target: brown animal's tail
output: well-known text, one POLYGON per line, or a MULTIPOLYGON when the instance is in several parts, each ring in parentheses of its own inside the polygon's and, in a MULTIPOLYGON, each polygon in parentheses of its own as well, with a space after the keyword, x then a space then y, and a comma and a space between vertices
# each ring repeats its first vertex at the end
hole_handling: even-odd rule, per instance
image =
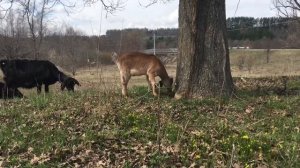
POLYGON ((115 52, 113 52, 111 58, 112 56, 112 60, 115 64, 116 63, 118 58, 118 54, 115 52))

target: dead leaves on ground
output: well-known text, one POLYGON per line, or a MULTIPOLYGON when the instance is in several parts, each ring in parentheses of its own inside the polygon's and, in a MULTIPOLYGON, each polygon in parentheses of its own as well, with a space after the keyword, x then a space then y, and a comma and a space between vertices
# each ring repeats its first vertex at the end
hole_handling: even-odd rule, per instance
MULTIPOLYGON (((196 102, 190 101, 183 102, 162 98, 159 102, 152 97, 139 99, 132 98, 124 99, 115 95, 86 94, 82 93, 74 97, 67 95, 51 95, 52 97, 45 97, 41 102, 38 98, 33 100, 7 101, 0 103, 0 134, 4 134, 10 138, 1 141, 0 162, 0 167, 17 167, 43 165, 56 167, 155 167, 159 166, 166 167, 199 167, 204 166, 227 167, 230 163, 231 156, 233 161, 231 167, 245 167, 245 162, 239 160, 237 154, 233 152, 236 156, 232 157, 232 142, 238 142, 245 146, 240 148, 250 150, 247 145, 252 144, 251 148, 256 149, 256 140, 251 141, 251 134, 257 136, 265 134, 261 129, 256 133, 258 125, 264 126, 274 124, 275 117, 284 118, 294 115, 289 108, 295 108, 285 103, 279 95, 272 95, 267 97, 259 96, 249 100, 234 100, 236 104, 229 102, 220 102, 216 99, 196 102), (263 119, 258 115, 263 110, 263 119), (49 140, 49 145, 44 141, 49 140)), ((282 87, 282 81, 270 80, 255 81, 251 79, 242 79, 237 82, 237 87, 251 89, 256 86, 260 91, 267 87, 268 92, 278 84, 282 87)), ((252 160, 256 166, 264 167, 266 159, 261 151, 253 151, 252 160)), ((284 145, 284 141, 275 142, 269 152, 276 156, 282 155, 282 151, 279 147, 284 145)), ((283 126, 299 134, 299 127, 283 126)), ((278 126, 271 127, 270 135, 278 132, 278 126)))

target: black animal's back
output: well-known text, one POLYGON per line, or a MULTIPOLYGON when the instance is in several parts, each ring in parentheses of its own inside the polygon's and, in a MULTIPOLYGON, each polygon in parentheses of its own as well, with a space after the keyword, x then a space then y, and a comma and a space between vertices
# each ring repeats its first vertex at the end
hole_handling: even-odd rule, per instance
POLYGON ((35 86, 44 84, 49 85, 53 84, 59 80, 58 77, 59 79, 60 72, 54 64, 48 61, 42 60, 5 60, 0 62, 1 64, 1 68, 5 77, 4 78, 4 79, 8 86, 17 88, 18 87, 30 88, 35 87, 35 86))
POLYGON ((68 90, 74 90, 74 84, 80 85, 77 80, 66 75, 62 72, 58 70, 58 69, 54 64, 49 61, 43 60, 21 60, 17 59, 15 60, 0 60, 0 67, 3 72, 4 76, 4 80, 7 86, 8 87, 16 89, 17 87, 30 88, 36 87, 39 94, 41 91, 41 87, 44 83, 45 87, 45 92, 49 92, 49 86, 57 82, 60 82, 62 86, 68 88, 68 90))

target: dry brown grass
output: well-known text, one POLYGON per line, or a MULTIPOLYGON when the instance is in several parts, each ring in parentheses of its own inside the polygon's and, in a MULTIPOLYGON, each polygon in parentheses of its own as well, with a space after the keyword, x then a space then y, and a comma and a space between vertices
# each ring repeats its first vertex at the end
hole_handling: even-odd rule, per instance
MULTIPOLYGON (((232 74, 235 77, 257 77, 280 76, 291 76, 300 75, 300 50, 270 50, 270 62, 266 64, 266 50, 258 50, 252 49, 250 50, 231 50, 230 53, 231 64, 232 74), (245 61, 243 69, 240 70, 238 67, 238 61, 240 58, 245 57, 245 61), (249 72, 248 67, 252 67, 249 72)), ((83 88, 108 88, 112 87, 115 88, 119 88, 120 86, 119 71, 116 65, 112 65, 108 66, 103 65, 98 68, 84 69, 79 70, 78 74, 76 78, 83 83, 83 88)), ((146 86, 147 84, 144 76, 135 76, 131 78, 129 83, 129 87, 142 85, 146 86)), ((176 62, 166 64, 166 68, 170 76, 175 77, 176 75, 176 62)))
POLYGON ((270 50, 270 61, 268 64, 266 61, 267 50, 257 50, 251 49, 253 50, 231 50, 230 54, 231 62, 231 67, 233 76, 238 77, 257 77, 280 76, 291 76, 300 75, 300 49, 290 50, 270 50), (245 59, 245 66, 243 70, 238 69, 238 62, 243 56, 245 59), (247 64, 253 64, 250 73, 247 68, 247 64))
MULTIPOLYGON (((91 88, 96 89, 94 88, 105 89, 119 89, 121 85, 120 82, 120 78, 119 71, 116 65, 104 65, 97 68, 83 69, 79 70, 76 76, 74 77, 77 79, 81 82, 83 87, 81 88, 91 88)), ((147 86, 147 82, 146 81, 145 76, 133 76, 130 80, 128 86, 129 84, 129 87, 142 85, 147 86)), ((170 64, 166 65, 166 68, 168 72, 170 77, 175 77, 176 73, 176 67, 175 62, 174 64, 170 64)), ((158 81, 161 79, 157 78, 155 79, 158 81)))
MULTIPOLYGON (((271 50, 270 55, 270 62, 266 64, 266 50, 259 50, 251 49, 249 50, 231 50, 230 55, 232 74, 235 77, 257 77, 280 76, 293 76, 300 75, 300 49, 296 50, 271 50), (245 60, 242 70, 238 66, 239 60, 244 56, 245 60), (251 70, 249 72, 249 66, 251 70)), ((101 90, 112 89, 120 89, 120 82, 119 71, 116 65, 99 65, 99 67, 89 68, 83 68, 77 71, 75 78, 79 80, 82 86, 76 89, 82 90, 91 89, 101 90)), ((129 87, 142 85, 147 87, 147 84, 144 76, 135 76, 131 78, 129 83, 129 87)), ((166 64, 166 68, 170 76, 175 77, 176 75, 176 62, 166 64)), ((51 91, 55 91, 55 92, 59 90, 59 85, 55 84, 50 87, 51 91)), ((36 92, 36 89, 26 90, 22 90, 25 94, 32 93, 36 92)), ((156 79, 159 81, 159 78, 156 79)))

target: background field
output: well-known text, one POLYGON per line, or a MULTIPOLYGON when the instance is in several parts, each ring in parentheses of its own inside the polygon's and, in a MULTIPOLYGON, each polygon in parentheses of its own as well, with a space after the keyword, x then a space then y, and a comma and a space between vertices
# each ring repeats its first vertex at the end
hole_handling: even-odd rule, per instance
MULTIPOLYGON (((267 50, 263 49, 231 49, 230 52, 230 57, 232 73, 233 77, 263 77, 286 76, 300 76, 300 49, 274 49, 270 50, 270 56, 268 64, 266 61, 267 54, 267 50)), ((77 89, 81 90, 90 89, 113 89, 120 88, 120 82, 119 71, 116 65, 103 65, 100 63, 98 64, 100 65, 88 68, 80 68, 74 77, 79 80, 82 85, 83 86, 77 89)), ((176 75, 176 59, 173 58, 176 56, 168 58, 164 57, 167 63, 166 68, 170 76, 175 77, 176 75)), ((136 86, 146 86, 146 81, 144 76, 138 76, 136 77, 132 77, 129 83, 129 87, 136 86)), ((58 84, 54 86, 49 87, 54 90, 58 90, 58 84)), ((71 73, 61 69, 69 75, 71 75, 71 73)), ((27 90, 23 90, 26 92, 32 92, 27 90)), ((3 76, 1 71, 1 76, 3 76)), ((159 78, 156 79, 159 81, 159 78)))
MULTIPOLYGON (((264 77, 273 76, 295 76, 300 75, 300 49, 276 49, 270 50, 270 54, 269 63, 266 62, 267 50, 261 49, 240 49, 236 50, 230 50, 230 56, 232 73, 233 77, 264 77)), ((114 87, 120 87, 119 71, 116 65, 100 65, 99 68, 94 67, 89 69, 85 68, 78 71, 77 75, 75 77, 79 79, 83 84, 83 88, 99 88, 103 87, 107 88, 114 87)), ((171 56, 171 62, 168 61, 168 57, 163 59, 167 62, 166 68, 170 76, 175 77, 176 75, 176 59, 174 60, 171 56)), ((129 83, 129 87, 135 86, 146 85, 146 81, 144 76, 140 77, 132 77, 129 83)))

